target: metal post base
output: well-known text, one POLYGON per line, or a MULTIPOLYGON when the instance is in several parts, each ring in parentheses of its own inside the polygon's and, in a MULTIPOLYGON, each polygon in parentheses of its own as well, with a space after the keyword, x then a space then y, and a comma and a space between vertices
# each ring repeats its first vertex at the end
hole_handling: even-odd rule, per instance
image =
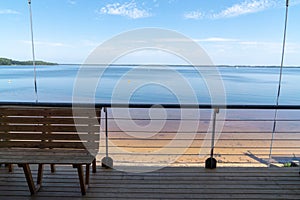
POLYGON ((217 162, 215 158, 209 157, 211 158, 206 159, 205 164, 205 168, 208 169, 215 169, 217 166, 217 162))
POLYGON ((103 168, 112 169, 113 167, 113 159, 110 157, 105 157, 100 161, 102 162, 102 166, 103 168))

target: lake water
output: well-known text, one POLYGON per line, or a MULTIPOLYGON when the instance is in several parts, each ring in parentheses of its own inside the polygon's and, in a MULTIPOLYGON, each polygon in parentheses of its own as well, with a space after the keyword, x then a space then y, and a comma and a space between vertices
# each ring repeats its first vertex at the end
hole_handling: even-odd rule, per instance
MULTIPOLYGON (((277 67, 218 67, 217 71, 220 75, 216 74, 210 67, 202 67, 199 74, 196 68, 189 66, 112 66, 106 68, 103 66, 84 66, 83 69, 89 73, 80 80, 86 80, 85 85, 81 87, 86 90, 79 94, 83 96, 87 95, 89 89, 95 87, 94 93, 98 103, 104 102, 110 102, 113 95, 113 102, 150 103, 175 103, 182 102, 187 103, 192 99, 191 92, 186 89, 186 86, 190 86, 198 101, 203 104, 212 102, 210 94, 221 88, 213 84, 210 88, 207 84, 215 83, 219 77, 223 82, 226 96, 226 103, 231 104, 275 104, 277 93, 279 73, 280 69, 277 67), (98 78, 101 71, 101 79, 98 78)), ((76 65, 58 65, 56 66, 37 66, 37 81, 39 102, 72 102, 72 98, 75 80, 78 80, 77 73, 82 66, 76 65)), ((34 102, 35 98, 33 82, 33 66, 0 66, 0 101, 34 102)), ((300 68, 292 67, 283 69, 282 85, 279 103, 299 105, 300 101, 300 89, 299 85, 300 77, 300 68)))

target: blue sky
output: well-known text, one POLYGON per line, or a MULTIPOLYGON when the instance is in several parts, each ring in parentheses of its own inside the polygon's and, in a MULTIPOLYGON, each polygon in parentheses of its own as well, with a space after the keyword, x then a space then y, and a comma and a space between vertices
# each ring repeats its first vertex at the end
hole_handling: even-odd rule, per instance
MULTIPOLYGON (((280 65, 285 9, 285 0, 211 0, 207 1, 201 0, 90 0, 32 0, 33 19, 36 54, 36 59, 64 63, 83 63, 92 50, 104 41, 109 39, 113 36, 134 29, 148 27, 155 27, 169 29, 177 31, 196 41, 208 54, 215 64, 244 65, 280 65)), ((0 57, 6 57, 19 60, 31 60, 29 14, 27 0, 0 0, 0 22, 1 26, 0 51, 0 57)), ((293 65, 300 66, 300 0, 290 0, 285 65, 293 65)))

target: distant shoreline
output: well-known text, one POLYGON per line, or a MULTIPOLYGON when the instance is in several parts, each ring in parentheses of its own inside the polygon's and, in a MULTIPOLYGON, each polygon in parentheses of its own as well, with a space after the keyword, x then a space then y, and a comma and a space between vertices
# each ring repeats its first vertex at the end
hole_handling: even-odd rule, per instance
MULTIPOLYGON (((36 66, 37 65, 64 65, 69 66, 73 65, 90 66, 129 66, 133 67, 137 66, 148 67, 146 66, 157 67, 167 66, 174 67, 191 67, 189 66, 198 67, 220 67, 243 68, 280 68, 280 66, 272 65, 226 65, 222 64, 218 65, 209 65, 211 66, 205 65, 198 65, 178 64, 145 64, 139 63, 135 64, 125 63, 115 64, 117 63, 111 64, 100 63, 94 64, 90 64, 70 63, 56 63, 37 60, 39 61, 35 61, 36 66)), ((0 65, 5 66, 16 66, 29 65, 33 65, 33 61, 21 61, 5 58, 1 58, 0 56, 0 65)), ((300 65, 296 67, 296 65, 292 66, 288 65, 290 66, 282 66, 285 68, 300 68, 300 65)))
MULTIPOLYGON (((0 65, 10 66, 21 65, 33 65, 33 61, 19 61, 6 58, 0 58, 0 65)), ((43 61, 35 61, 35 64, 38 65, 60 65, 57 63, 47 62, 43 61)))
MULTIPOLYGON (((174 64, 81 64, 76 63, 72 64, 57 64, 60 65, 73 65, 92 66, 133 66, 131 67, 137 66, 141 66, 148 67, 146 66, 157 67, 165 66, 178 67, 188 67, 192 66, 197 67, 227 67, 240 68, 238 67, 245 68, 280 68, 280 66, 268 65, 269 66, 261 65, 213 65, 209 66, 205 65, 192 65, 174 64)), ((285 68, 300 68, 300 64, 299 66, 282 66, 285 68)))

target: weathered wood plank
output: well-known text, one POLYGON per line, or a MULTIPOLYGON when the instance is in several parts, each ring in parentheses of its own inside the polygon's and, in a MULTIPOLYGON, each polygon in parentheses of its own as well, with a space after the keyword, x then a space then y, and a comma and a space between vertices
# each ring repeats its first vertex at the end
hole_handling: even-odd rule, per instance
POLYGON ((80 117, 68 116, 64 117, 42 116, 19 116, 11 117, 7 116, 3 117, 0 116, 0 123, 22 124, 74 124, 75 122, 78 123, 87 124, 97 122, 94 120, 99 120, 99 117, 92 117, 94 118, 88 117, 80 117))
POLYGON ((75 132, 80 129, 80 131, 91 132, 99 132, 99 126, 91 126, 87 125, 83 126, 77 126, 73 124, 71 125, 59 125, 61 126, 56 125, 46 126, 41 124, 37 124, 23 125, 11 124, 13 125, 2 125, 0 128, 0 134, 4 132, 4 133, 7 132, 75 132))
POLYGON ((96 143, 91 142, 87 142, 84 145, 82 141, 74 142, 56 142, 54 141, 50 142, 30 141, 3 141, 1 142, 0 143, 0 148, 44 148, 68 148, 73 149, 94 148, 98 148, 98 144, 96 143))
MULTIPOLYGON (((179 189, 183 190, 188 189, 220 189, 224 190, 228 189, 235 190, 241 189, 266 190, 282 190, 295 190, 299 189, 299 185, 294 185, 288 184, 290 185, 268 184, 267 182, 263 184, 254 184, 238 184, 227 182, 228 184, 221 183, 221 185, 215 184, 205 184, 204 181, 197 183, 190 184, 186 183, 184 185, 181 181, 181 184, 175 183, 172 184, 171 182, 167 183, 165 182, 153 184, 145 182, 133 183, 129 183, 127 182, 123 183, 117 182, 119 183, 96 183, 93 180, 93 189, 103 189, 107 188, 110 189, 121 188, 134 189, 138 190, 141 189, 171 189, 175 190, 179 189)), ((69 192, 70 191, 79 191, 76 187, 79 183, 63 182, 54 182, 46 181, 46 187, 42 189, 45 191, 52 190, 69 192)), ((8 184, 5 186, 1 186, 0 185, 1 189, 10 191, 17 190, 22 190, 27 191, 28 189, 21 179, 19 182, 15 181, 14 180, 15 184, 8 184)))
POLYGON ((26 154, 24 155, 35 154, 39 155, 38 154, 42 155, 43 154, 64 155, 69 153, 70 152, 74 154, 86 153, 89 151, 85 149, 48 149, 23 149, 15 148, 17 149, 9 148, 2 148, 4 149, 0 149, 0 154, 1 156, 6 155, 12 155, 16 154, 21 155, 26 154))
MULTIPOLYGON (((103 199, 197 199, 201 198, 206 199, 299 199, 300 195, 299 187, 300 185, 298 169, 290 168, 218 168, 215 170, 209 171, 202 168, 182 167, 169 167, 156 171, 147 173, 135 174, 111 170, 105 170, 98 168, 99 173, 91 174, 91 186, 86 196, 81 198, 81 192, 75 189, 79 187, 79 181, 75 178, 76 170, 71 168, 67 168, 59 165, 57 173, 51 174, 49 168, 45 169, 44 182, 44 186, 39 193, 36 194, 34 198, 29 197, 24 177, 18 168, 15 173, 9 175, 4 168, 0 169, 0 199, 10 197, 39 200, 56 198, 63 199, 103 199), (273 178, 267 178, 269 174, 273 178), (281 173, 281 177, 276 176, 281 173), (288 177, 284 177, 286 172, 288 177), (239 176, 244 178, 240 180, 239 176), (293 180, 290 179, 293 175, 293 180)), ((36 174, 37 167, 31 166, 36 174)))
MULTIPOLYGON (((11 116, 73 116, 73 111, 71 107, 63 108, 59 108, 39 107, 34 107, 36 108, 30 107, 0 107, 0 115, 11 116)), ((82 108, 84 109, 80 109, 80 113, 79 111, 76 112, 76 116, 89 116, 94 113, 94 109, 86 108, 82 108)), ((95 115, 99 116, 100 112, 97 108, 96 111, 95 115)))
POLYGON ((50 159, 46 159, 45 157, 37 157, 36 159, 31 157, 25 159, 22 157, 11 157, 10 159, 6 157, 7 158, 2 158, 1 157, 0 162, 4 162, 10 164, 16 164, 14 163, 23 164, 27 164, 25 163, 34 164, 78 164, 90 164, 93 160, 93 156, 86 155, 82 156, 77 155, 73 155, 73 157, 63 156, 54 156, 50 159))

